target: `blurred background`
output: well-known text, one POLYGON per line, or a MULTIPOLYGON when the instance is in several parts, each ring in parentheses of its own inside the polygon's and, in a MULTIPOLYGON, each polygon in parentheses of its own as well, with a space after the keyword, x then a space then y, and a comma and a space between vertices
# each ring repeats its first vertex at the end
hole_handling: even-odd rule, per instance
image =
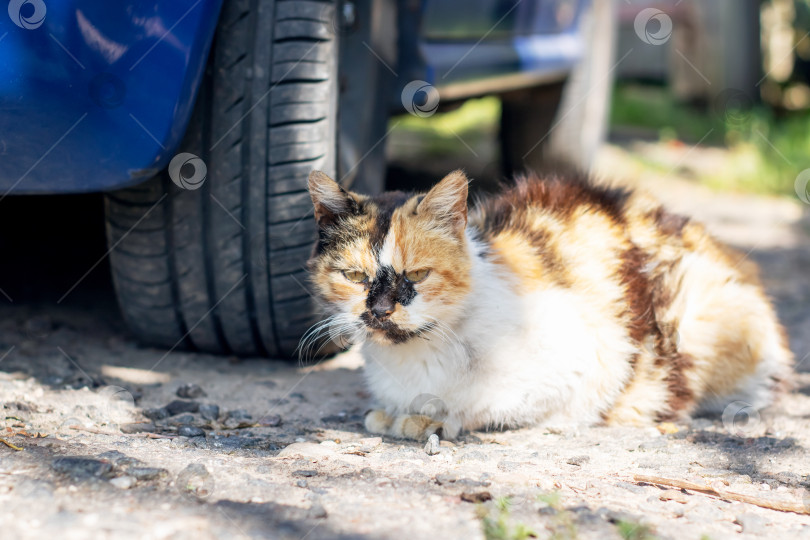
MULTIPOLYGON (((389 105, 388 94, 373 95, 364 78, 349 71, 348 83, 359 81, 342 112, 340 130, 361 128, 356 147, 340 148, 335 173, 337 178, 358 177, 355 187, 363 191, 363 182, 390 189, 426 189, 452 169, 464 168, 473 181, 473 190, 492 190, 507 181, 512 171, 533 165, 524 158, 565 120, 576 136, 598 142, 603 128, 607 137, 594 153, 589 144, 581 144, 594 176, 610 181, 642 186, 675 210, 705 222, 710 232, 757 261, 798 351, 810 350, 806 329, 810 323, 810 284, 803 277, 810 262, 809 222, 810 146, 810 0, 615 0, 594 2, 616 16, 616 25, 596 25, 617 32, 612 58, 579 89, 580 95, 569 103, 553 92, 519 97, 519 91, 469 99, 440 86, 441 78, 431 74, 441 94, 406 94, 407 86, 389 92, 406 110, 390 118, 365 105, 376 99, 384 112, 389 105), (588 94, 608 103, 608 124, 604 127, 601 106, 591 126, 585 113, 570 123, 587 105, 588 94), (555 120, 530 130, 542 101, 554 102, 555 120), (522 117, 526 135, 515 150, 509 147, 522 117)), ((16 233, 1 236, 2 264, 0 295, 16 322, 8 335, 8 347, 15 344, 17 328, 76 319, 77 312, 92 321, 84 329, 107 325, 109 335, 133 337, 119 313, 108 257, 118 243, 106 238, 103 193, 6 196, 0 215, 0 229, 16 233)), ((491 25, 519 28, 515 2, 480 2, 495 8, 481 28, 443 28, 446 33, 471 31, 474 45, 457 52, 458 62, 444 63, 445 74, 476 78, 473 66, 502 67, 499 57, 488 60, 485 41, 491 25)), ((347 46, 345 67, 362 59, 364 68, 397 79, 397 84, 426 84, 430 70, 419 71, 390 59, 383 46, 369 46, 361 32, 340 34, 347 46)), ((304 160, 297 173, 302 184, 288 206, 305 215, 296 221, 310 225, 311 205, 305 189, 306 175, 316 164, 304 160)), ((555 6, 554 20, 563 25, 576 1, 556 0, 544 5, 555 6)), ((190 200, 215 185, 211 178, 202 190, 181 192, 168 182, 172 200, 190 200)), ((362 18, 343 4, 341 24, 326 18, 322 25, 331 28, 362 18)), ((125 135, 147 146, 155 144, 132 122, 125 135)), ((283 231, 272 241, 296 243, 296 236, 283 231)), ((295 247, 302 265, 310 247, 306 242, 295 247)), ((252 260, 249 268, 260 274, 269 262, 252 260)), ((292 351, 300 336, 291 331, 289 342, 292 351)), ((233 226, 234 215, 221 215, 222 222, 233 226)), ((148 261, 136 264, 136 270, 154 268, 148 261)), ((456 21, 452 13, 440 13, 442 21, 456 21)), ((308 292, 291 288, 308 303, 308 292)), ((101 110, 126 116, 127 110, 101 110)), ((302 121, 306 134, 318 134, 302 121)), ((552 157, 558 148, 546 144, 552 157)), ((420 56, 410 51, 405 61, 420 56)), ((209 171, 220 166, 209 161, 209 171)), ((300 282, 307 280, 302 266, 300 282)))
MULTIPOLYGON (((807 166, 810 149, 810 2, 803 0, 672 0, 668 1, 618 0, 619 32, 615 58, 615 84, 611 100, 608 141, 595 162, 595 173, 608 176, 675 175, 718 189, 797 197, 796 178, 807 166), (650 9, 661 13, 644 19, 650 9), (639 30, 652 37, 645 42, 639 30)), ((392 119, 393 130, 387 147, 393 184, 417 162, 424 164, 432 178, 462 164, 472 176, 482 180, 501 177, 497 142, 501 103, 495 96, 467 102, 458 109, 423 118, 408 115, 392 119)))

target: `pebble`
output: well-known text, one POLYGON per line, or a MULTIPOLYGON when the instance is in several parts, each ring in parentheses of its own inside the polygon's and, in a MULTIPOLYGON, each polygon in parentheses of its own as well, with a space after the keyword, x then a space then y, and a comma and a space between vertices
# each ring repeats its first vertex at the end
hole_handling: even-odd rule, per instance
POLYGON ((348 413, 345 411, 341 411, 335 415, 331 415, 327 416, 321 418, 321 422, 326 423, 345 423, 348 418, 348 413))
POLYGON ((446 485, 457 481, 457 476, 453 474, 438 474, 435 478, 437 484, 442 485, 446 485))
POLYGON ((144 432, 151 433, 155 432, 156 428, 154 423, 148 422, 139 422, 135 423, 120 424, 120 428, 121 432, 127 434, 139 433, 144 432))
POLYGON ((334 450, 326 446, 308 442, 296 442, 285 447, 276 457, 298 456, 305 458, 321 458, 335 455, 334 450))
POLYGON ((113 451, 108 451, 98 455, 99 459, 105 460, 110 462, 114 468, 126 468, 139 465, 141 463, 138 459, 130 457, 118 451, 112 450, 113 451))
POLYGON ((278 415, 272 414, 274 415, 267 415, 260 418, 258 422, 259 426, 266 427, 279 427, 282 423, 282 418, 278 415))
POLYGON ((764 535, 766 531, 765 530, 767 523, 766 519, 759 515, 751 513, 743 513, 736 516, 735 523, 739 524, 742 528, 743 533, 755 535, 764 535))
POLYGON ((69 475, 74 478, 104 477, 110 473, 112 469, 112 464, 108 461, 104 461, 91 458, 75 456, 66 456, 55 459, 52 464, 53 469, 60 473, 69 475))
POLYGON ((140 466, 127 469, 127 474, 139 481, 146 481, 158 479, 167 476, 168 472, 166 469, 154 467, 145 467, 140 466))
POLYGON ((201 404, 199 408, 199 412, 203 419, 210 420, 214 421, 218 419, 220 413, 220 409, 218 405, 214 404, 201 404))
POLYGON ((586 463, 590 461, 590 456, 586 455, 575 456, 570 458, 566 460, 566 463, 572 465, 577 466, 581 466, 586 463))
POLYGON ((424 451, 429 455, 437 455, 440 451, 440 443, 438 435, 435 434, 431 434, 428 439, 424 447, 424 451))
POLYGON ((175 426, 190 425, 195 422, 195 417, 190 414, 184 414, 171 418, 168 422, 169 424, 175 426))
POLYGON ((198 499, 204 499, 213 493, 215 486, 214 478, 204 465, 197 463, 190 464, 179 473, 175 481, 175 484, 182 494, 198 499))
POLYGON ((161 420, 169 417, 170 415, 168 411, 164 406, 159 408, 151 408, 143 409, 142 414, 147 418, 154 421, 161 420))
POLYGON ((300 479, 296 481, 296 485, 299 487, 304 488, 306 488, 308 485, 307 481, 304 479, 300 479))
POLYGON ((314 519, 322 519, 327 517, 327 512, 321 503, 316 501, 311 506, 307 513, 307 518, 314 519))
POLYGON ((239 420, 252 420, 252 416, 244 409, 238 409, 236 410, 232 410, 227 413, 227 418, 231 418, 239 420))
POLYGON ((174 416, 178 414, 185 413, 194 413, 199 411, 199 403, 194 401, 175 400, 164 407, 168 412, 170 416, 174 416))
POLYGON ((192 399, 200 397, 204 397, 207 395, 203 389, 199 385, 192 383, 188 383, 190 384, 185 384, 179 387, 176 392, 176 396, 183 398, 192 399))
POLYGON ((254 422, 251 415, 245 409, 239 409, 237 410, 229 411, 223 424, 226 429, 235 429, 254 426, 254 422))
POLYGON ((205 432, 201 428, 193 426, 187 425, 181 425, 178 429, 178 435, 186 437, 196 437, 205 436, 205 432))
POLYGON ((297 470, 292 472, 293 477, 294 476, 309 477, 313 477, 318 475, 318 472, 315 470, 297 470))
POLYGON ((463 492, 460 496, 461 500, 465 502, 474 503, 482 503, 488 501, 492 499, 492 495, 487 491, 482 491, 480 492, 463 492))
POLYGON ((117 488, 124 490, 129 489, 136 484, 136 479, 131 476, 121 476, 110 480, 110 484, 117 488))

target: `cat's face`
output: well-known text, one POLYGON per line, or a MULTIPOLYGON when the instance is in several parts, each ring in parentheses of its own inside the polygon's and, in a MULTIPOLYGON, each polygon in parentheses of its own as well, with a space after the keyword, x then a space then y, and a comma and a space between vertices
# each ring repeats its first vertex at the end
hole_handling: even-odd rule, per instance
POLYGON ((414 195, 390 191, 374 198, 347 192, 323 173, 316 171, 309 176, 309 187, 320 232, 320 237, 316 255, 309 263, 316 292, 334 314, 322 327, 326 331, 351 336, 355 340, 369 339, 381 344, 397 344, 439 333, 461 315, 461 303, 469 291, 470 264, 464 231, 467 219, 467 179, 460 170, 449 174, 426 195, 414 195))

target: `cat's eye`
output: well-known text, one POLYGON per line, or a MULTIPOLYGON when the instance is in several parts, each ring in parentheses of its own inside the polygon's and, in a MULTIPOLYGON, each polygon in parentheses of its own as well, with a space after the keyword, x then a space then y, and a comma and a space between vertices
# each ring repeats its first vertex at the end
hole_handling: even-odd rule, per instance
POLYGON ((430 269, 421 269, 417 270, 409 271, 405 273, 405 277, 408 282, 414 283, 418 283, 425 280, 430 273, 430 269))
POLYGON ((363 283, 367 281, 368 277, 364 272, 351 270, 343 271, 343 275, 350 281, 354 283, 363 283))

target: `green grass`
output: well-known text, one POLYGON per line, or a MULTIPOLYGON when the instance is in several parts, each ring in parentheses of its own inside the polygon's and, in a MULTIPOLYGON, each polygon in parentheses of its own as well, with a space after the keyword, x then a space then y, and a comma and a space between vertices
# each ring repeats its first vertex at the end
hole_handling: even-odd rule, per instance
MULTIPOLYGON (((617 86, 613 96, 611 124, 614 128, 629 127, 649 129, 663 141, 677 139, 692 144, 702 141, 703 145, 723 146, 728 150, 728 159, 720 170, 702 172, 698 180, 716 188, 795 196, 794 187, 796 176, 810 164, 810 112, 805 111, 793 113, 777 118, 773 112, 763 107, 724 110, 716 104, 705 107, 695 107, 677 103, 665 88, 633 86, 617 86)), ((640 156, 640 162, 653 167, 640 156)))
POLYGON ((656 540, 657 537, 653 534, 649 526, 630 521, 622 520, 615 524, 621 537, 625 540, 656 540))
POLYGON ((482 525, 484 535, 487 540, 525 540, 536 537, 535 533, 525 525, 521 523, 512 524, 510 517, 510 502, 508 496, 495 501, 495 514, 493 517, 490 513, 484 506, 480 506, 478 510, 482 525))
POLYGON ((390 120, 389 126, 396 126, 396 130, 408 132, 418 138, 420 146, 424 148, 428 156, 434 156, 458 153, 466 154, 465 144, 474 146, 481 140, 492 136, 498 127, 501 110, 500 100, 494 96, 485 98, 468 100, 455 110, 439 113, 423 118, 408 114, 395 117, 390 120))

